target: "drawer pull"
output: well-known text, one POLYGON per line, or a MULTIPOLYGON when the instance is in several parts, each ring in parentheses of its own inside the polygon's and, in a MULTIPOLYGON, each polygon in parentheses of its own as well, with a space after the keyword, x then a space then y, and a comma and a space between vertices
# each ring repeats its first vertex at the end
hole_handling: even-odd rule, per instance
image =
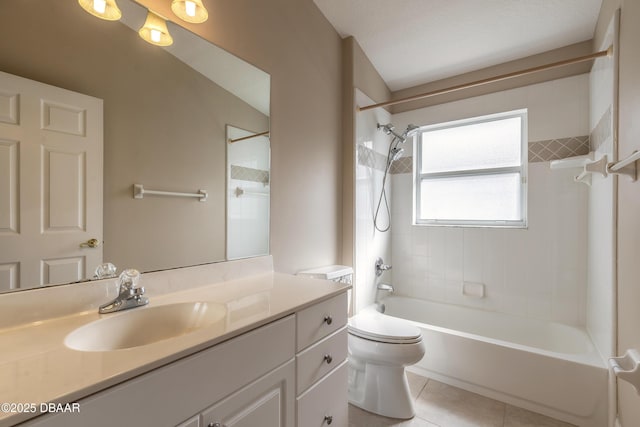
POLYGON ((332 424, 333 420, 333 416, 329 415, 327 415, 324 417, 324 421, 329 425, 332 424))
POLYGON ((331 355, 329 354, 325 354, 323 358, 326 362, 327 364, 331 364, 333 359, 331 355))
POLYGON ((332 316, 328 315, 324 317, 324 321, 327 325, 331 325, 333 321, 332 316))
POLYGON ((222 424, 217 422, 215 423, 212 422, 208 424, 208 427, 224 427, 226 426, 222 424))

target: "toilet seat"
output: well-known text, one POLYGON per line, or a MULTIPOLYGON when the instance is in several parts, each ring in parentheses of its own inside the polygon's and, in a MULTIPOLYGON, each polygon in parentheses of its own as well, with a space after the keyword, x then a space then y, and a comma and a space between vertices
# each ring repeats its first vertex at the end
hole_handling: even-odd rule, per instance
POLYGON ((387 316, 377 312, 363 312, 349 319, 348 326, 348 332, 353 335, 361 338, 382 343, 397 344, 411 344, 420 342, 422 338, 420 329, 407 321, 387 316))

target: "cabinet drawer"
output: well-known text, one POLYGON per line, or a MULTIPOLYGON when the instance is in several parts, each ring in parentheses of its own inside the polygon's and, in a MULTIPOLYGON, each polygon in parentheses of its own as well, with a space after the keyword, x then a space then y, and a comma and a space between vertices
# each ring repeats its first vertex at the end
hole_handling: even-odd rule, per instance
POLYGON ((326 338, 305 350, 296 356, 297 362, 297 394, 301 393, 337 366, 341 364, 347 357, 347 352, 348 340, 346 327, 345 327, 326 338))
POLYGON ((346 360, 333 372, 300 396, 297 400, 297 425, 301 427, 303 426, 316 427, 347 427, 348 423, 348 398, 347 394, 348 386, 348 368, 346 360))
POLYGON ((296 316, 297 336, 297 351, 299 351, 346 325, 347 321, 347 292, 341 294, 300 311, 296 316))

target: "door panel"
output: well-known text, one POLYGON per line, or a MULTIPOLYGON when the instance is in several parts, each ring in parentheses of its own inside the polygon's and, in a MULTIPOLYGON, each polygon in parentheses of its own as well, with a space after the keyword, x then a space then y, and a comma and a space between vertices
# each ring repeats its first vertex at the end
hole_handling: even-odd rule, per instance
POLYGON ((18 124, 19 99, 19 95, 14 92, 6 92, 2 91, 4 92, 0 92, 0 122, 12 124, 18 124))
POLYGON ((62 231, 85 231, 85 218, 86 214, 84 196, 85 192, 86 160, 85 152, 64 152, 45 149, 43 155, 43 169, 40 173, 44 180, 43 193, 42 216, 43 220, 42 229, 44 233, 62 231))
POLYGON ((80 244, 94 238, 102 242, 103 100, 0 72, 0 183, 0 267, 0 290, 24 288, 77 281, 86 278, 102 260, 102 248, 81 247, 80 244))
POLYGON ((18 173, 19 169, 18 160, 18 142, 9 140, 0 140, 0 234, 14 234, 18 232, 18 173))

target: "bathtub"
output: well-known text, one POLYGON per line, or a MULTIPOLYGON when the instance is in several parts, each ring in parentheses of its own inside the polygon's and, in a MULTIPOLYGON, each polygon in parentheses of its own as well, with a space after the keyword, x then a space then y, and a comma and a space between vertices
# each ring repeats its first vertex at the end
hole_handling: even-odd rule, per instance
POLYGON ((566 325, 459 306, 391 295, 382 301, 384 314, 408 320, 421 328, 426 347, 426 356, 409 370, 436 380, 492 398, 537 412, 583 427, 602 427, 607 425, 607 403, 608 369, 584 330, 566 325))

